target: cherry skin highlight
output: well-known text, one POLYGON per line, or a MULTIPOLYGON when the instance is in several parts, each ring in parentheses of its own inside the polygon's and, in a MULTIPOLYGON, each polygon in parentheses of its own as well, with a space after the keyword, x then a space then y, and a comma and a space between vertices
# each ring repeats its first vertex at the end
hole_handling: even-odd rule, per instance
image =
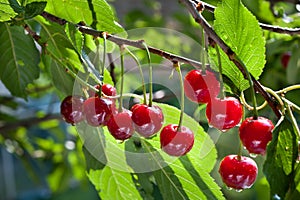
POLYGON ((234 127, 235 126, 239 123, 242 117, 243 111, 242 105, 240 104, 239 100, 233 97, 226 97, 223 99, 216 98, 207 104, 206 112, 206 116, 210 125, 220 130, 226 131, 227 130, 234 127))
POLYGON ((132 112, 128 110, 123 110, 123 111, 112 116, 110 118, 107 123, 107 126, 109 131, 114 138, 118 140, 125 140, 129 138, 133 135, 134 131, 134 126, 131 118, 132 112))
POLYGON ((160 134, 160 139, 161 149, 168 154, 172 156, 182 156, 186 154, 192 149, 194 142, 194 135, 192 131, 188 128, 184 126, 181 126, 181 130, 176 130, 178 129, 178 125, 174 124, 169 124, 163 128, 160 134))
POLYGON ((83 109, 84 98, 82 96, 78 96, 74 95, 75 96, 67 96, 62 102, 60 108, 60 112, 63 118, 66 122, 71 124, 73 125, 80 122, 84 120, 84 116, 83 109))
POLYGON ((205 74, 203 74, 201 70, 192 70, 185 76, 184 81, 184 87, 185 95, 192 101, 198 103, 207 103, 211 101, 211 99, 212 99, 216 98, 220 90, 220 84, 213 73, 207 70, 205 74))
POLYGON ((244 120, 241 124, 240 128, 239 129, 239 135, 241 140, 243 144, 249 152, 249 153, 265 155, 267 145, 272 139, 272 131, 274 128, 272 121, 266 118, 262 117, 258 117, 257 119, 253 119, 253 117, 249 117, 244 120))
POLYGON ((131 108, 132 114, 132 120, 134 124, 136 132, 137 132, 142 136, 147 138, 152 136, 160 130, 163 124, 164 120, 164 116, 160 107, 153 105, 154 106, 150 106, 143 104, 136 104, 131 108))
POLYGON ((246 189, 251 187, 255 181, 257 176, 258 170, 257 165, 254 160, 248 157, 235 155, 229 155, 222 159, 219 169, 219 172, 221 176, 224 183, 230 188, 232 188, 238 190, 246 189))
POLYGON ((91 97, 84 102, 84 111, 86 118, 87 123, 92 126, 95 126, 106 125, 107 122, 112 115, 116 113, 115 103, 111 99, 95 97, 91 97))
MULTIPOLYGON (((102 92, 107 96, 116 96, 117 92, 115 87, 109 84, 103 84, 102 87, 102 92)), ((98 94, 96 93, 94 92, 96 91, 90 90, 88 92, 90 97, 98 97, 98 94)), ((100 85, 99 84, 97 85, 93 86, 98 90, 100 89, 100 85)))

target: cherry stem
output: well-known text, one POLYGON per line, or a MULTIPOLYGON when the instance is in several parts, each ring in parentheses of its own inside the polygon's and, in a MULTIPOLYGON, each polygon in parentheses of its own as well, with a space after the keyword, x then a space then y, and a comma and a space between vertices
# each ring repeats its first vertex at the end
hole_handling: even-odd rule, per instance
POLYGON ((180 83, 181 95, 181 109, 179 121, 177 129, 177 133, 179 131, 181 131, 182 124, 183 120, 184 110, 184 84, 182 76, 182 74, 179 63, 178 62, 174 62, 173 65, 176 70, 178 73, 180 83))
POLYGON ((220 88, 220 93, 219 95, 220 99, 224 99, 225 97, 224 90, 224 86, 222 72, 222 67, 221 56, 218 45, 216 45, 216 49, 218 61, 219 76, 220 88))
POLYGON ((140 75, 141 76, 142 84, 143 96, 144 98, 143 103, 146 105, 147 104, 146 93, 145 81, 143 73, 142 68, 138 59, 126 46, 124 46, 127 51, 132 58, 134 59, 138 66, 140 75))
POLYGON ((299 137, 300 135, 300 133, 298 125, 296 120, 293 114, 291 109, 291 105, 289 105, 288 102, 286 108, 287 106, 287 112, 289 116, 290 117, 295 130, 297 133, 299 137))
POLYGON ((290 86, 278 91, 275 92, 277 93, 286 93, 293 90, 300 89, 300 84, 298 84, 290 86))
POLYGON ((205 50, 205 32, 203 28, 202 27, 201 36, 202 49, 201 54, 201 60, 202 66, 201 64, 202 73, 206 74, 204 73, 206 73, 206 67, 205 62, 206 64, 205 56, 205 52, 204 54, 205 50))
POLYGON ((254 120, 258 118, 257 103, 255 95, 255 91, 253 82, 250 74, 247 68, 244 63, 244 61, 243 63, 237 55, 235 58, 239 63, 240 63, 244 70, 246 74, 247 78, 249 82, 251 95, 253 104, 253 118, 254 120))
MULTIPOLYGON (((243 105, 249 110, 253 110, 254 108, 246 102, 246 100, 244 96, 244 92, 242 92, 240 98, 243 105)), ((262 109, 268 105, 268 102, 266 101, 264 101, 262 105, 258 106, 257 105, 257 110, 261 110, 262 109)))
POLYGON ((148 104, 151 108, 152 104, 153 92, 153 72, 152 67, 150 54, 147 44, 144 42, 142 43, 145 48, 147 55, 148 62, 149 66, 149 104, 148 104))
MULTIPOLYGON (((143 97, 139 95, 131 93, 122 93, 122 98, 127 97, 133 97, 138 99, 143 100, 143 97)), ((112 99, 119 99, 120 97, 120 95, 112 96, 110 96, 103 94, 103 98, 104 97, 112 99)))
POLYGON ((122 109, 123 105, 123 95, 124 79, 124 47, 122 44, 120 47, 120 51, 121 67, 121 84, 119 93, 120 93, 119 103, 119 107, 118 111, 121 112, 122 112, 123 108, 122 109))
POLYGON ((272 95, 274 97, 275 97, 279 104, 280 104, 282 113, 284 114, 285 112, 284 107, 284 103, 280 97, 276 92, 271 89, 267 87, 263 87, 265 91, 272 95))
POLYGON ((300 112, 300 107, 294 103, 284 97, 281 98, 292 107, 294 111, 298 112, 299 114, 300 112))
POLYGON ((239 162, 241 160, 243 147, 242 143, 239 139, 239 144, 238 155, 237 154, 238 157, 239 162))
MULTIPOLYGON (((239 147, 237 156, 239 157, 237 157, 240 162, 242 154, 243 146, 243 145, 239 136, 238 135, 239 143, 239 147)), ((242 117, 242 121, 246 120, 245 119, 245 113, 243 113, 242 117)))
POLYGON ((105 64, 106 60, 106 51, 107 47, 106 43, 107 43, 106 37, 107 39, 106 32, 104 32, 102 33, 103 41, 103 56, 101 68, 99 71, 100 71, 100 75, 102 78, 102 83, 100 85, 98 94, 101 98, 102 94, 102 88, 104 77, 105 64))

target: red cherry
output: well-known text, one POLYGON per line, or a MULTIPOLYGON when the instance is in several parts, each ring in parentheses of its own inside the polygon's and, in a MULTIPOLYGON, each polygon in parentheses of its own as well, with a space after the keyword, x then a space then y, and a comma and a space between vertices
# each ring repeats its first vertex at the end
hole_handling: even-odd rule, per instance
POLYGON ((185 76, 184 81, 184 88, 186 96, 192 101, 198 103, 206 103, 210 102, 213 98, 217 97, 218 94, 220 90, 220 84, 213 73, 207 70, 205 75, 203 74, 201 70, 192 70, 185 76))
MULTIPOLYGON (((102 91, 105 95, 110 96, 116 96, 117 92, 115 87, 109 84, 103 84, 102 87, 102 91)), ((89 90, 89 92, 88 92, 90 97, 98 97, 98 94, 93 91, 94 90, 89 90)), ((98 90, 100 89, 100 85, 99 84, 97 85, 93 86, 98 90)))
POLYGON ((61 115, 62 115, 64 120, 68 123, 74 124, 80 122, 84 119, 83 108, 84 99, 82 96, 78 96, 74 95, 75 96, 67 96, 62 102, 60 108, 61 115))
POLYGON ((250 153, 265 155, 266 149, 268 142, 272 140, 272 131, 274 128, 272 121, 266 118, 262 117, 258 117, 257 119, 253 119, 253 117, 249 117, 244 120, 241 125, 239 129, 239 135, 241 140, 243 144, 249 152, 250 153))
POLYGON ((192 149, 194 142, 194 135, 192 131, 188 128, 184 126, 181 126, 181 130, 177 131, 178 125, 174 124, 169 124, 163 128, 160 134, 160 142, 162 150, 168 154, 172 156, 182 156, 186 154, 192 149))
POLYGON ((256 179, 258 171, 257 165, 254 160, 248 157, 241 156, 235 155, 228 155, 222 160, 220 165, 219 172, 221 176, 223 181, 228 187, 239 190, 249 188, 252 186, 256 179))
POLYGON ((110 118, 107 123, 107 126, 109 131, 114 138, 120 140, 125 140, 129 138, 133 135, 134 131, 134 128, 133 123, 131 118, 132 112, 128 110, 124 110, 126 111, 121 112, 110 117, 110 118))
POLYGON ((226 97, 223 99, 218 99, 218 98, 213 100, 207 104, 206 112, 206 116, 210 125, 220 130, 227 130, 234 127, 235 126, 239 123, 242 117, 243 111, 242 105, 240 104, 239 100, 233 97, 226 97))
POLYGON ((115 103, 111 99, 95 97, 91 97, 85 101, 83 105, 84 107, 84 111, 86 118, 87 123, 92 126, 106 125, 107 122, 112 115, 113 114, 116 112, 115 103))
POLYGON ((163 124, 164 118, 161 108, 157 106, 150 106, 143 104, 136 104, 131 108, 132 114, 132 120, 134 123, 135 129, 141 136, 146 137, 150 137, 156 133, 160 130, 163 124))
POLYGON ((289 60, 290 62, 291 53, 290 52, 286 52, 282 54, 281 57, 281 63, 284 69, 285 67, 285 70, 288 66, 289 60))

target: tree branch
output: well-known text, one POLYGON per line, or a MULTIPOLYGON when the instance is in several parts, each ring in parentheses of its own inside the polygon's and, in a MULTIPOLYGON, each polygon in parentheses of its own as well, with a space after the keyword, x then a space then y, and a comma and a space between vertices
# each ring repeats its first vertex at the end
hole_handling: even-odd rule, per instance
MULTIPOLYGON (((243 68, 243 64, 237 58, 237 56, 232 50, 214 31, 207 21, 199 13, 196 8, 196 4, 188 0, 179 0, 185 4, 189 11, 197 22, 202 26, 207 34, 214 42, 218 44, 221 48, 235 64, 242 73, 247 80, 246 74, 243 68)), ((175 62, 179 62, 191 65, 197 68, 201 68, 201 63, 197 61, 163 51, 154 47, 148 46, 149 51, 154 54, 156 54, 169 60, 174 63, 175 62)), ((130 40, 126 39, 110 34, 106 33, 107 39, 114 43, 118 45, 126 45, 134 47, 141 49, 145 49, 143 44, 144 40, 130 40)), ((277 102, 266 92, 258 81, 252 77, 253 82, 256 90, 263 96, 273 110, 276 116, 279 118, 282 115, 277 107, 277 102)), ((97 37, 103 37, 103 31, 99 31, 86 26, 82 23, 74 24, 82 33, 91 35, 97 37)), ((46 19, 53 22, 63 25, 70 22, 64 19, 62 19, 49 13, 44 11, 41 15, 46 19)))
POLYGON ((14 130, 20 127, 23 127, 28 128, 35 125, 40 123, 43 122, 55 119, 59 119, 58 120, 62 119, 61 115, 59 114, 50 114, 52 115, 47 115, 41 118, 36 118, 38 117, 33 118, 25 119, 27 120, 22 120, 14 122, 6 123, 2 126, 0 128, 0 134, 4 135, 8 135, 8 132, 12 130, 14 130))
MULTIPOLYGON (((290 28, 277 26, 261 23, 259 23, 259 24, 262 29, 267 30, 273 32, 284 34, 295 35, 300 34, 300 28, 290 28)), ((193 0, 194 2, 198 4, 201 3, 203 5, 204 5, 205 10, 206 10, 213 13, 214 12, 216 7, 205 2, 197 0, 193 0)))
MULTIPOLYGON (((172 62, 179 62, 191 65, 195 67, 196 68, 202 68, 202 64, 200 62, 184 57, 170 53, 154 47, 148 46, 149 51, 154 54, 156 54, 169 60, 172 62)), ((145 49, 144 45, 143 44, 144 40, 132 40, 126 39, 107 33, 106 34, 107 40, 111 41, 120 46, 122 45, 126 45, 134 47, 141 49, 145 49)), ((79 31, 85 34, 88 34, 97 37, 103 37, 103 31, 99 31, 86 26, 81 23, 77 23, 79 24, 75 24, 79 31)), ((71 23, 66 20, 53 15, 49 13, 44 11, 41 15, 42 16, 46 19, 53 22, 57 23, 61 25, 65 25, 67 23, 71 23)))
MULTIPOLYGON (((199 23, 203 28, 208 37, 221 47, 222 50, 226 53, 229 58, 237 67, 242 73, 245 79, 247 79, 247 76, 245 71, 244 70, 243 65, 244 65, 240 60, 234 51, 219 37, 210 25, 206 20, 198 11, 196 7, 195 3, 189 0, 180 0, 187 8, 197 23, 199 23)), ((268 103, 274 112, 277 117, 279 118, 281 117, 281 113, 279 109, 276 107, 278 106, 276 101, 265 91, 261 85, 256 79, 251 76, 254 84, 255 89, 261 94, 268 103)))

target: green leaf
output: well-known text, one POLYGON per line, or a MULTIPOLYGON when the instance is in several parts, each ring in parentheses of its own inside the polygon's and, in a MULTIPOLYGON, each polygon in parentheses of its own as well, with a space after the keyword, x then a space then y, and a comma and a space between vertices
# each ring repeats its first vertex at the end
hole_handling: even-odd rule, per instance
POLYGON ((20 13, 24 12, 24 8, 21 6, 17 0, 8 0, 9 3, 11 7, 16 13, 20 13))
POLYGON ((100 196, 103 199, 123 199, 125 200, 130 199, 139 200, 137 199, 142 199, 137 190, 132 180, 132 178, 130 174, 125 172, 119 171, 109 167, 110 166, 105 166, 103 170, 99 171, 93 171, 93 170, 89 172, 89 177, 92 182, 96 185, 97 185, 97 189, 101 189, 100 196), (98 181, 101 180, 100 182, 98 181))
POLYGON ((111 8, 105 0, 91 1, 91 2, 83 0, 72 0, 68 1, 60 0, 54 0, 47 3, 46 11, 74 23, 77 23, 82 21, 89 25, 96 25, 96 27, 92 27, 102 31, 106 31, 110 33, 115 33, 124 32, 123 28, 115 21, 115 17, 111 8))
POLYGON ((38 21, 41 26, 41 30, 40 34, 41 38, 39 42, 41 43, 44 48, 43 51, 49 54, 50 54, 53 59, 56 59, 74 69, 75 73, 75 69, 80 70, 82 69, 82 65, 80 61, 78 53, 75 48, 71 41, 69 39, 64 29, 65 27, 54 23, 50 23, 46 22, 43 18, 39 17, 38 21))
MULTIPOLYGON (((174 160, 174 157, 169 156, 163 152, 160 153, 164 160, 169 165, 153 173, 164 199, 182 199, 200 199, 224 199, 220 190, 219 186, 215 183, 213 179, 209 174, 214 167, 217 155, 215 147, 208 134, 206 134, 201 126, 192 118, 185 114, 184 116, 183 125, 188 127, 195 133, 195 142, 191 151, 187 155, 174 160)), ((164 104, 158 104, 162 109, 165 116, 165 125, 170 124, 177 124, 179 118, 180 112, 177 108, 164 104)), ((159 139, 149 141, 150 144, 157 149, 160 149, 159 139)))
MULTIPOLYGON (((127 185, 131 188, 131 199, 139 199, 154 192, 150 183, 157 184, 161 194, 164 199, 189 199, 224 199, 219 187, 209 174, 215 165, 217 155, 216 150, 212 141, 199 124, 189 116, 184 115, 184 119, 183 124, 195 132, 195 143, 193 148, 187 155, 180 158, 175 157, 171 157, 160 150, 160 144, 158 134, 150 139, 141 138, 137 135, 122 143, 118 143, 111 135, 108 131, 106 127, 104 129, 91 127, 83 123, 77 125, 77 129, 86 149, 90 152, 90 154, 100 162, 99 166, 106 165, 97 169, 89 169, 88 173, 89 177, 99 192, 101 198, 108 199, 107 192, 113 196, 122 199, 129 198, 120 194, 128 193, 127 188, 119 187, 113 191, 108 189, 116 184, 127 185), (109 182, 113 185, 108 186, 104 184, 109 182), (146 175, 141 178, 140 174, 146 175), (134 181, 131 176, 135 177, 134 181), (152 175, 155 180, 151 179, 152 175)), ((177 108, 163 104, 155 104, 161 107, 165 115, 165 120, 164 125, 171 123, 178 123, 180 112, 177 108)))
POLYGON ((34 2, 27 4, 25 7, 25 19, 30 19, 42 13, 44 10, 46 6, 47 2, 34 2))
MULTIPOLYGON (((240 0, 224 0, 219 3, 214 13, 215 17, 214 28, 216 32, 244 63, 251 74, 257 79, 258 79, 262 72, 265 64, 265 40, 263 36, 263 33, 256 18, 251 14, 241 2, 240 0)), ((222 50, 221 54, 221 58, 223 69, 223 73, 229 77, 238 88, 242 91, 248 88, 249 84, 247 80, 245 80, 242 74, 234 64, 234 63, 230 61, 227 55, 222 50)), ((210 54, 215 62, 217 64, 217 55, 215 49, 210 48, 210 54)))
POLYGON ((43 55, 43 61, 47 71, 49 75, 53 85, 59 92, 63 96, 71 95, 73 92, 74 84, 75 80, 71 75, 67 73, 66 69, 59 63, 58 62, 47 55, 43 55))
POLYGON ((291 176, 294 172, 295 163, 298 153, 298 147, 297 136, 293 128, 293 124, 289 120, 285 118, 273 131, 273 137, 271 142, 267 148, 267 157, 264 165, 263 170, 270 185, 271 191, 270 197, 277 195, 281 198, 284 199, 287 192, 288 192, 290 184, 293 182, 293 177, 291 176))
POLYGON ((10 5, 9 0, 0 0, 0 22, 9 21, 9 20, 17 15, 17 11, 16 13, 13 8, 10 5))
POLYGON ((12 95, 18 96, 23 98, 27 96, 25 90, 28 84, 33 82, 39 75, 39 67, 38 67, 40 55, 34 43, 32 38, 24 33, 24 29, 22 27, 12 26, 12 27, 4 23, 0 23, 0 42, 1 46, 0 51, 0 58, 1 62, 0 73, 0 78, 7 88, 8 88, 12 95))

